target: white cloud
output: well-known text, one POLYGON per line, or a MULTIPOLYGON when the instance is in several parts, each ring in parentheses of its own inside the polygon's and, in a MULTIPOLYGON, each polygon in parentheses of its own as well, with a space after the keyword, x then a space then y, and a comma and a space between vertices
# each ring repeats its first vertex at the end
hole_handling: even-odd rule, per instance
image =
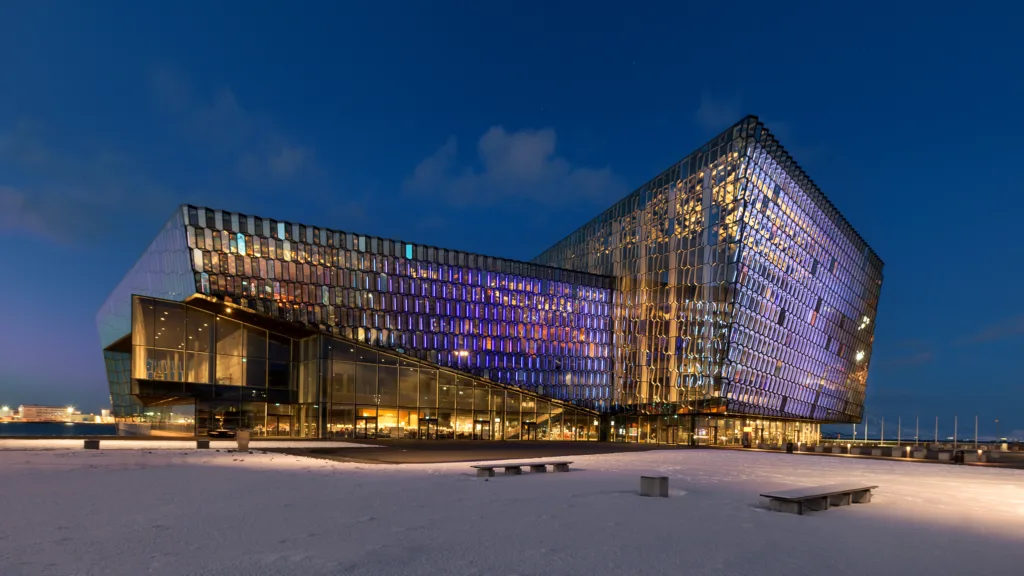
POLYGON ((480 138, 476 146, 477 162, 473 165, 459 165, 457 142, 453 136, 433 154, 421 162, 403 185, 408 194, 439 194, 457 205, 485 205, 516 201, 538 202, 550 206, 582 201, 600 205, 616 200, 627 192, 622 182, 607 168, 578 167, 555 154, 557 139, 553 129, 509 131, 497 125, 489 129, 480 138))

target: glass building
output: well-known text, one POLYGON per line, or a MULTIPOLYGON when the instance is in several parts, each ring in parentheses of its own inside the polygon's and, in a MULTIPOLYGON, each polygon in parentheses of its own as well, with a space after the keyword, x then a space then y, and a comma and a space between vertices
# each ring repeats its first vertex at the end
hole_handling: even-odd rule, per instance
POLYGON ((115 416, 170 433, 202 434, 215 428, 248 428, 259 434, 316 437, 367 437, 604 440, 703 444, 775 443, 816 439, 819 423, 860 421, 881 283, 881 261, 755 117, 747 117, 528 263, 194 206, 180 208, 103 305, 98 318, 115 416))

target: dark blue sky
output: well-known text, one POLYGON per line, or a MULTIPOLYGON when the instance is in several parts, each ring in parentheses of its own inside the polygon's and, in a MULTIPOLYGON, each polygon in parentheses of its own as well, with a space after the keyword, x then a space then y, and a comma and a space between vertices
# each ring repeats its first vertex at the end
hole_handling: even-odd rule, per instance
POLYGON ((72 403, 93 411, 108 401, 94 318, 99 305, 179 203, 194 203, 526 260, 747 113, 758 114, 886 262, 867 406, 868 418, 926 420, 981 417, 982 434, 1024 429, 1024 293, 1021 164, 1024 45, 1017 25, 1024 11, 1015 5, 983 10, 964 3, 731 2, 727 10, 715 3, 475 2, 305 2, 290 8, 286 2, 22 2, 0 5, 0 301, 4 302, 0 349, 0 403, 72 403))

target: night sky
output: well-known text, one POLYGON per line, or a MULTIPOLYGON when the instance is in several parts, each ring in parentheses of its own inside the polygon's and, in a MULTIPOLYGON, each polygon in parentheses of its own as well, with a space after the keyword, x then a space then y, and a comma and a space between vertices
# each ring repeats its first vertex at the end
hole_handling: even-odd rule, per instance
POLYGON ((1022 153, 1024 85, 1021 7, 1006 2, 993 11, 963 3, 730 2, 726 11, 719 3, 575 2, 339 2, 172 2, 18 2, 0 5, 0 303, 0 403, 73 404, 88 412, 107 406, 108 397, 94 317, 102 302, 179 204, 190 203, 505 257, 529 259, 747 113, 759 115, 886 263, 866 407, 873 432, 883 415, 889 436, 899 415, 910 432, 918 414, 930 438, 936 414, 946 435, 956 413, 972 432, 976 413, 983 433, 1024 436, 1024 311, 1022 153))

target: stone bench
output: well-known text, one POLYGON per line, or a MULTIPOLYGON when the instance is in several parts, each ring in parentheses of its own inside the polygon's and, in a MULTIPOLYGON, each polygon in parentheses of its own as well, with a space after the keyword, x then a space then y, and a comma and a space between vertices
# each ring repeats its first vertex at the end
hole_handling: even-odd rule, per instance
POLYGON ((780 512, 794 513, 802 515, 805 509, 813 511, 827 510, 831 506, 842 506, 854 503, 867 503, 871 501, 871 491, 878 487, 873 485, 849 484, 832 484, 820 486, 807 487, 761 494, 760 496, 768 499, 772 510, 780 512))
POLYGON ((504 463, 481 465, 473 465, 470 467, 477 470, 477 477, 493 477, 495 474, 494 470, 498 468, 504 469, 504 474, 509 475, 521 475, 523 467, 528 467, 531 473, 545 473, 547 470, 547 466, 551 466, 555 472, 568 472, 571 461, 555 461, 551 462, 513 463, 504 463))

